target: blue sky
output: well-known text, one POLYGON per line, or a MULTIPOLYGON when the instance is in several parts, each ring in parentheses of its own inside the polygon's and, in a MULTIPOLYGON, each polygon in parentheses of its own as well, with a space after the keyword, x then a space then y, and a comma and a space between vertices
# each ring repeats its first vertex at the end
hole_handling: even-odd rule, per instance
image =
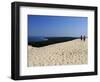
POLYGON ((54 16, 38 15, 28 15, 28 36, 38 36, 51 37, 49 36, 54 37, 52 36, 56 37, 54 36, 59 37, 81 37, 79 36, 83 35, 87 36, 87 30, 88 26, 87 28, 88 24, 87 26, 88 22, 88 18, 86 17, 79 17, 63 16, 54 16))

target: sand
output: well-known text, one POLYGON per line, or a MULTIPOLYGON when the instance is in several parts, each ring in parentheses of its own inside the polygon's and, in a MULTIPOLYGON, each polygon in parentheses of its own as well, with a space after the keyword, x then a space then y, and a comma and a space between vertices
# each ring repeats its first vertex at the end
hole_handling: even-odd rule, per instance
POLYGON ((80 40, 81 39, 75 39, 77 40, 68 41, 60 43, 50 45, 38 48, 36 47, 28 46, 28 66, 46 66, 61 65, 70 65, 74 64, 72 65, 79 64, 87 64, 88 62, 88 48, 87 43, 88 45, 87 39, 85 42, 80 40))

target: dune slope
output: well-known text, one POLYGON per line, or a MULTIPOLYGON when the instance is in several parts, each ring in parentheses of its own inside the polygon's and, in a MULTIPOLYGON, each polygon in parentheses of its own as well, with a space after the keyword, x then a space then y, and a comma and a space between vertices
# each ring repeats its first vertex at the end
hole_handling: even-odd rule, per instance
POLYGON ((81 39, 78 39, 70 41, 67 42, 59 43, 43 47, 38 48, 30 46, 28 46, 28 66, 45 66, 60 65, 64 65, 79 64, 87 64, 88 62, 88 48, 87 43, 88 45, 87 39, 85 42, 80 40, 81 39))

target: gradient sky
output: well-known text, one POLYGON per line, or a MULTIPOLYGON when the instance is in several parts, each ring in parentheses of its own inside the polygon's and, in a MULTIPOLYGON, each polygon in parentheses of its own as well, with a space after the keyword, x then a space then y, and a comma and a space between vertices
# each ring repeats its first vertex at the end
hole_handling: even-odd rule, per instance
POLYGON ((68 36, 73 37, 80 37, 82 35, 88 36, 87 35, 88 18, 86 17, 77 17, 71 16, 73 17, 69 16, 54 16, 38 15, 28 15, 28 36, 39 36, 50 37, 48 36, 54 37, 52 36, 56 37, 54 36, 59 37, 70 37, 68 36))

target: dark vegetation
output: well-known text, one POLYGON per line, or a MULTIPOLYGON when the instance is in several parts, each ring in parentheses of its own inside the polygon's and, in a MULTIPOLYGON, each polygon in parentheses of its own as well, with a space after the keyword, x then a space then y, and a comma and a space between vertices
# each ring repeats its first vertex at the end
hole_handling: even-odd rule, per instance
POLYGON ((44 37, 49 40, 39 41, 36 42, 32 41, 28 42, 28 45, 30 45, 34 47, 41 47, 53 44, 58 43, 65 42, 66 41, 70 41, 76 39, 78 39, 78 37, 44 37))

